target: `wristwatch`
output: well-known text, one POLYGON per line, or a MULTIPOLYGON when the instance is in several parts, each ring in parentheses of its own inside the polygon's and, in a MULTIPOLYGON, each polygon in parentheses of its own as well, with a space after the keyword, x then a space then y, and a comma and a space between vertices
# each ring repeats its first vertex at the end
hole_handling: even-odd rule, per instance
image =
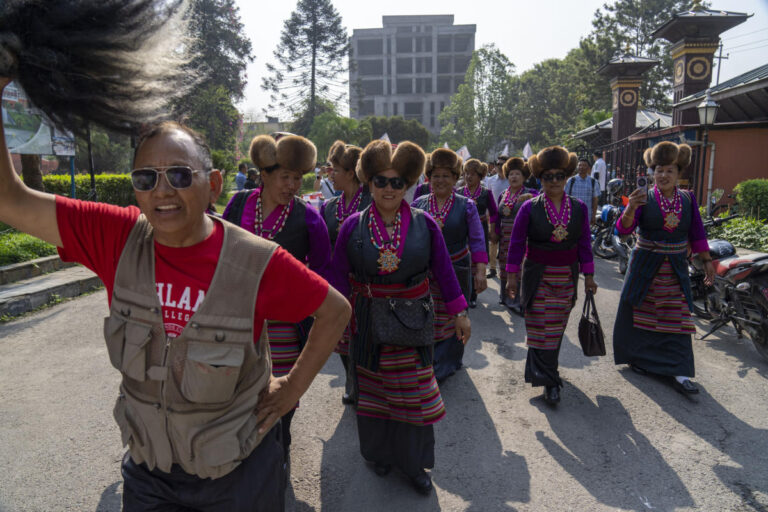
POLYGON ((464 310, 460 312, 455 315, 457 318, 462 317, 468 317, 468 310, 464 309, 466 310, 464 310))

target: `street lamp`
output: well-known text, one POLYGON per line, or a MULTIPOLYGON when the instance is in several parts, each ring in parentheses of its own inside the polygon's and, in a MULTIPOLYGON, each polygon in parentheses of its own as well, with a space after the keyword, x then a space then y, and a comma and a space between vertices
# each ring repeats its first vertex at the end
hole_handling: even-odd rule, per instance
MULTIPOLYGON (((702 179, 699 183, 699 193, 701 193, 701 182, 703 178, 708 141, 708 127, 714 124, 719 106, 719 104, 712 99, 710 93, 710 89, 707 89, 705 98, 697 107, 700 123, 703 128, 702 161, 700 175, 702 179)), ((711 196, 713 180, 713 168, 712 155, 710 159, 710 166, 708 179, 707 202, 707 214, 711 216, 711 196)))

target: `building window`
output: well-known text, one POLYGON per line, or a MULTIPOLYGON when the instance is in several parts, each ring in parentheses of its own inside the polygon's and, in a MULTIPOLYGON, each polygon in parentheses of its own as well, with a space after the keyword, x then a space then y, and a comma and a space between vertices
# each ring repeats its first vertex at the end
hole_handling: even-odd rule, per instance
POLYGON ((465 74, 467 70, 472 56, 462 56, 456 55, 458 56, 454 56, 454 67, 453 72, 457 73, 465 74))
POLYGON ((403 33, 409 33, 413 31, 413 27, 409 26, 399 26, 395 29, 398 34, 403 33))
POLYGON ((430 117, 430 127, 434 128, 435 126, 435 116, 433 115, 431 116, 430 117))
POLYGON ((432 57, 421 57, 415 59, 415 64, 416 66, 415 73, 432 73, 432 57))
POLYGON ((409 78, 405 79, 397 79, 396 88, 396 94, 412 94, 413 90, 412 79, 409 78))
POLYGON ((445 107, 445 103, 444 102, 440 102, 440 112, 442 112, 443 111, 445 107))
POLYGON ((451 67, 452 59, 450 56, 438 56, 437 61, 437 73, 451 73, 452 71, 451 67))
POLYGON ((402 37, 398 37, 396 40, 396 53, 413 53, 413 38, 409 37, 406 38, 402 37))
POLYGON ((434 117, 435 111, 435 102, 430 102, 430 115, 433 115, 434 117))
POLYGON ((423 108, 423 103, 419 102, 406 102, 404 105, 405 120, 414 119, 421 121, 423 108))
POLYGON ((362 116, 374 115, 374 101, 372 100, 361 101, 360 104, 359 115, 362 116))
POLYGON ((396 70, 398 75, 405 74, 413 74, 413 58, 398 58, 396 64, 396 70))
POLYGON ((443 53, 448 53, 452 52, 452 39, 450 35, 438 35, 437 48, 438 52, 443 53))
POLYGON ((379 55, 383 53, 383 39, 362 39, 357 42, 358 51, 358 55, 379 55))
POLYGON ((399 103, 393 103, 393 116, 397 116, 399 113, 398 111, 399 107, 399 103))
POLYGON ((392 83, 391 79, 388 78, 386 81, 387 85, 387 94, 390 95, 392 94, 392 83))
POLYGON ((358 60, 357 64, 358 68, 358 72, 360 76, 383 75, 383 60, 358 60))
POLYGON ((466 52, 471 51, 470 44, 472 40, 472 36, 468 35, 456 35, 454 38, 454 51, 459 52, 466 52))
POLYGON ((451 81, 450 77, 437 77, 437 93, 452 93, 451 86, 451 81))
POLYGON ((416 93, 432 93, 432 78, 416 78, 416 93))
POLYGON ((392 60, 388 58, 386 61, 387 63, 387 74, 391 76, 392 74, 392 60))
POLYGON ((431 36, 428 37, 419 37, 415 39, 415 46, 416 44, 415 51, 418 52, 432 52, 432 40, 431 36))
POLYGON ((461 85, 464 81, 464 76, 462 75, 458 75, 453 77, 454 89, 453 93, 454 92, 458 92, 459 85, 461 85))
POLYGON ((379 95, 383 94, 383 84, 382 80, 363 80, 362 85, 363 95, 379 95))
POLYGON ((389 104, 385 102, 383 105, 383 110, 384 116, 388 116, 389 114, 389 104))

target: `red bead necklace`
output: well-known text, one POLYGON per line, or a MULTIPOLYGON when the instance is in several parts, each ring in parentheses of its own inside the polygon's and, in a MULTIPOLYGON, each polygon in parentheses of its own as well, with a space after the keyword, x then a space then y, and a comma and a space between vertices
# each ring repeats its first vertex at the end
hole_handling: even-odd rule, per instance
POLYGON ((455 201, 455 193, 453 190, 450 196, 443 205, 443 207, 438 209, 437 202, 434 193, 431 193, 428 200, 428 213, 432 216, 442 230, 444 226, 446 218, 450 211, 455 201))
POLYGON ((256 201, 255 211, 256 213, 254 223, 254 233, 269 240, 274 239, 281 231, 285 225, 288 217, 294 205, 294 199, 292 199, 288 205, 278 205, 281 211, 271 230, 263 227, 263 211, 261 194, 256 201))
POLYGON ((571 201, 567 195, 563 195, 559 214, 555 209, 554 205, 550 198, 545 196, 545 209, 548 221, 551 223, 554 228, 551 241, 556 242, 562 242, 567 236, 567 226, 569 222, 571 214, 571 201))
POLYGON ((386 274, 395 272, 399 268, 400 259, 397 254, 401 241, 401 236, 402 216, 400 211, 396 214, 393 226, 393 231, 391 239, 387 234, 385 229, 383 233, 379 227, 379 221, 383 222, 374 204, 369 215, 368 225, 371 243, 379 252, 378 263, 380 272, 386 274))

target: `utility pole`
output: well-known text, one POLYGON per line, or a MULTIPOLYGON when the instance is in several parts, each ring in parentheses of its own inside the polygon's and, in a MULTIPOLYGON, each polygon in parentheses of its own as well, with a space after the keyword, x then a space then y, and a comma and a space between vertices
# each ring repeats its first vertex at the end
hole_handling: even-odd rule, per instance
POLYGON ((720 73, 721 63, 722 65, 722 60, 727 60, 729 55, 728 53, 724 58, 722 54, 723 47, 722 40, 719 45, 719 53, 717 57, 715 58, 718 60, 717 65, 717 72, 716 85, 719 85, 720 73))

